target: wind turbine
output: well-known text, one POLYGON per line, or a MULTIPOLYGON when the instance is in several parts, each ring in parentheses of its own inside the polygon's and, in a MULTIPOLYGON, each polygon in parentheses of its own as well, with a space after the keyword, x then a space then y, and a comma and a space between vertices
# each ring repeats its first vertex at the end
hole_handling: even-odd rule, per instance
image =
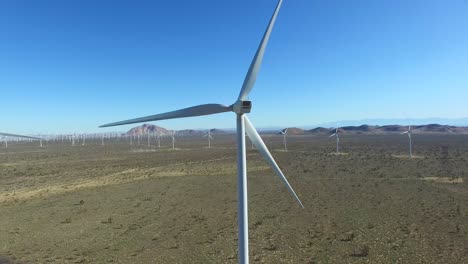
POLYGON ((158 148, 162 147, 160 145, 160 132, 157 132, 157 134, 158 148))
POLYGON ((409 139, 409 155, 411 159, 412 157, 412 139, 411 135, 412 135, 411 125, 409 125, 408 128, 408 130, 401 133, 402 134, 407 134, 409 139))
POLYGON ((339 134, 338 127, 336 127, 335 131, 336 132, 331 135, 328 137, 332 137, 335 136, 336 138, 336 153, 339 153, 339 134))
POLYGON ((208 148, 211 148, 211 140, 214 140, 211 135, 211 129, 207 130, 209 131, 203 136, 206 137, 207 137, 208 141, 208 148))
MULTIPOLYGON (((42 142, 42 138, 27 136, 15 134, 7 133, 0 132, 0 136, 6 137, 5 138, 5 147, 7 150, 8 146, 8 142, 7 137, 15 137, 20 138, 31 139, 40 140, 41 144, 42 142)), ((42 144, 41 145, 42 147, 42 144)))
POLYGON ((176 133, 174 129, 172 132, 171 138, 172 136, 172 149, 175 150, 175 133, 176 133))
POLYGON ((236 102, 229 106, 218 104, 205 104, 164 113, 102 125, 101 127, 106 127, 137 123, 178 118, 208 115, 227 112, 235 112, 237 119, 237 140, 238 192, 238 262, 244 264, 249 262, 248 255, 248 225, 247 180, 246 151, 245 132, 249 136, 259 151, 283 182, 302 208, 302 203, 292 188, 270 153, 257 131, 248 118, 246 114, 251 112, 252 103, 247 99, 249 94, 255 83, 269 38, 283 0, 279 0, 277 5, 248 71, 236 102))
POLYGON ((279 132, 283 135, 283 138, 284 150, 287 151, 287 143, 286 139, 288 128, 287 128, 282 131, 279 132))

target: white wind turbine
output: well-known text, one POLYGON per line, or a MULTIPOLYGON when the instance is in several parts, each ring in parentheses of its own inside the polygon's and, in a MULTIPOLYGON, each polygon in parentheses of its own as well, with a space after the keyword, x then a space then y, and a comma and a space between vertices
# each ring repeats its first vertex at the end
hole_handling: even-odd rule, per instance
POLYGON ((287 143, 286 139, 288 128, 285 129, 279 132, 283 135, 283 138, 284 150, 287 151, 287 143))
MULTIPOLYGON (((0 136, 3 136, 5 139, 5 147, 7 150, 8 146, 8 141, 7 137, 13 137, 20 138, 31 139, 40 140, 41 144, 42 142, 42 138, 36 137, 27 136, 15 134, 7 133, 0 132, 0 136)), ((41 146, 42 148, 42 143, 41 146)))
POLYGON ((336 138, 336 153, 339 153, 339 141, 340 141, 339 137, 339 133, 338 129, 340 128, 336 127, 335 131, 336 132, 331 135, 328 137, 332 137, 335 136, 336 138))
POLYGON ((207 137, 208 141, 208 148, 211 148, 211 140, 214 140, 211 135, 211 129, 207 130, 209 131, 203 136, 206 137, 207 137))
POLYGON ((160 145, 160 132, 157 132, 157 134, 158 148, 162 147, 160 145))
POLYGON ((409 139, 409 155, 411 159, 412 157, 412 139, 411 135, 412 135, 411 125, 409 125, 408 128, 408 130, 401 133, 402 134, 407 134, 409 139))
POLYGON ((237 117, 237 151, 238 173, 238 255, 239 263, 248 263, 248 225, 247 180, 246 151, 245 132, 249 136, 259 151, 283 182, 302 208, 304 208, 300 200, 294 191, 271 155, 257 131, 249 120, 246 114, 250 112, 252 104, 247 98, 255 83, 261 64, 268 40, 281 5, 283 0, 279 0, 274 12, 255 55, 246 76, 237 100, 233 104, 229 106, 218 104, 208 104, 200 105, 170 112, 133 119, 103 125, 100 127, 106 127, 136 123, 178 118, 208 115, 226 112, 234 112, 237 117))
POLYGON ((172 149, 175 150, 175 135, 176 133, 174 129, 172 132, 171 138, 172 136, 172 149))

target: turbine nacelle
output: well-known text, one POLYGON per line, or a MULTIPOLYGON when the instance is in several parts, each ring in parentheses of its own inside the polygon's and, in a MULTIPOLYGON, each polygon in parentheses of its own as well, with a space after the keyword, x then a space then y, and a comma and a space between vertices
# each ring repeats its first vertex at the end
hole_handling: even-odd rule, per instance
POLYGON ((238 114, 250 113, 251 111, 252 103, 251 101, 241 100, 237 100, 232 106, 232 111, 238 114))

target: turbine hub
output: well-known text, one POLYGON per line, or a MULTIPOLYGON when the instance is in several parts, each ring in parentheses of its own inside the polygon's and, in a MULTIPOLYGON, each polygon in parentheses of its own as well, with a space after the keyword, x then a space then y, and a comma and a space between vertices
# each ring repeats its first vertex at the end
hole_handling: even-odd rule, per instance
POLYGON ((250 101, 238 100, 237 102, 232 105, 233 109, 233 113, 234 111, 237 115, 238 114, 250 113, 252 105, 252 102, 250 101))

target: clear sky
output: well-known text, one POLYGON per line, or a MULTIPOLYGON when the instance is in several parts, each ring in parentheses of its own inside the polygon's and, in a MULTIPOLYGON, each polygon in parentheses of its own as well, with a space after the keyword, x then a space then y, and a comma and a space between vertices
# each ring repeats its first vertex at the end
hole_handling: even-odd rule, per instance
MULTIPOLYGON (((103 130, 96 129, 100 124, 153 114, 204 103, 232 104, 236 99, 252 58, 276 4, 276 0, 260 0, 222 1, 218 0, 130 1, 47 1, 0 0, 0 131, 16 133, 79 132, 126 130, 133 125, 103 130)), ((250 97, 253 102, 251 119, 257 127, 310 125, 338 120, 376 118, 418 118, 433 117, 456 118, 468 116, 468 0, 392 0, 343 1, 323 0, 285 0, 269 43, 258 79, 250 97)), ((157 122, 155 124, 172 129, 195 128, 226 128, 235 126, 234 113, 157 122)))

